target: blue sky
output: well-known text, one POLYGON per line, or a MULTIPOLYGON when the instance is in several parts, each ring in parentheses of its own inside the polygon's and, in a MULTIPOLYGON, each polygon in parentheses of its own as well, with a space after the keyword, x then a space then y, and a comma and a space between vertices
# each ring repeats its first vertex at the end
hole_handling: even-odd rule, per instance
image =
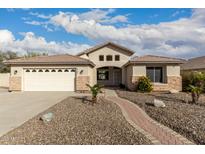
POLYGON ((4 51, 8 50, 12 50, 16 52, 23 53, 26 51, 35 51, 53 53, 67 53, 74 54, 99 43, 107 41, 112 41, 128 47, 136 51, 136 55, 153 54, 186 58, 203 55, 204 49, 205 46, 200 43, 205 41, 205 24, 204 26, 205 13, 204 9, 123 9, 0 9, 0 42, 2 45, 0 49, 4 51), (193 39, 199 37, 199 40, 193 39))

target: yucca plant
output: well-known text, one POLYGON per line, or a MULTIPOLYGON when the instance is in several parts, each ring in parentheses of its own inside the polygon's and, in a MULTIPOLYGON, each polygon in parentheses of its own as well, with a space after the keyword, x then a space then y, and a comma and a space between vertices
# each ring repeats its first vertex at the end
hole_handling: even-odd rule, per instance
POLYGON ((189 85, 188 89, 191 93, 192 99, 192 103, 193 103, 197 104, 201 93, 202 93, 203 89, 203 88, 197 86, 189 85))
POLYGON ((93 106, 96 102, 97 104, 97 97, 100 92, 103 92, 101 90, 103 86, 98 84, 96 84, 92 86, 88 84, 86 84, 89 88, 91 92, 92 96, 92 104, 93 106))
POLYGON ((189 76, 189 83, 187 89, 187 90, 191 92, 192 102, 192 103, 196 103, 194 104, 198 103, 199 98, 201 93, 204 92, 205 82, 205 74, 201 72, 192 72, 189 76))

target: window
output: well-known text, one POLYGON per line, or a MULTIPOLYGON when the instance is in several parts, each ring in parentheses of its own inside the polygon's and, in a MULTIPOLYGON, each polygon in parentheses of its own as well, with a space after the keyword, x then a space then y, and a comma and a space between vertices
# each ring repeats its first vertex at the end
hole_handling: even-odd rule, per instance
POLYGON ((41 69, 39 70, 37 71, 39 72, 43 72, 43 70, 41 69))
POLYGON ((75 69, 72 69, 71 72, 75 72, 75 69))
POLYGON ((33 68, 32 72, 36 72, 35 68, 34 70, 33 68))
POLYGON ((106 58, 107 61, 112 61, 112 55, 107 55, 106 58))
POLYGON ((60 70, 59 68, 58 72, 62 72, 61 68, 60 70))
POLYGON ((64 72, 69 72, 68 69, 65 69, 64 72))
POLYGON ((107 70, 98 70, 97 73, 97 80, 109 80, 109 71, 107 70))
POLYGON ((100 55, 99 57, 99 61, 104 61, 104 55, 100 55))
POLYGON ((150 78, 151 81, 154 82, 158 82, 162 83, 163 81, 162 82, 163 78, 162 71, 162 67, 147 67, 146 70, 147 77, 150 78))
POLYGON ((48 68, 47 70, 46 68, 45 72, 49 72, 48 68))
POLYGON ((54 69, 50 72, 56 72, 56 70, 54 69))
POLYGON ((115 61, 120 61, 120 55, 115 55, 115 61))
POLYGON ((29 68, 28 70, 27 68, 26 72, 30 72, 29 68))

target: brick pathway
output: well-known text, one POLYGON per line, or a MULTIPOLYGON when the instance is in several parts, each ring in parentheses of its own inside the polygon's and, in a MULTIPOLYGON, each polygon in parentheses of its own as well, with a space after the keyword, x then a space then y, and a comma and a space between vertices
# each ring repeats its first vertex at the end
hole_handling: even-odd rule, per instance
POLYGON ((147 137, 154 143, 152 144, 173 144, 171 145, 178 144, 194 144, 191 142, 190 141, 169 128, 162 125, 152 119, 139 107, 133 103, 125 99, 120 98, 115 95, 111 96, 112 95, 108 95, 104 98, 106 99, 119 105, 122 110, 123 114, 128 122, 133 125, 136 129, 142 133, 147 137))

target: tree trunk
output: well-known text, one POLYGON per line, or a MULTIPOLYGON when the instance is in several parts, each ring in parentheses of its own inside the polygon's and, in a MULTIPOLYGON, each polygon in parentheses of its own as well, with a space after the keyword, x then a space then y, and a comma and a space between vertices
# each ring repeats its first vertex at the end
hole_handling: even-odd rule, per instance
POLYGON ((97 102, 97 97, 92 97, 92 105, 96 104, 97 102))
POLYGON ((199 99, 199 94, 195 93, 197 92, 192 92, 192 103, 197 104, 199 99))

